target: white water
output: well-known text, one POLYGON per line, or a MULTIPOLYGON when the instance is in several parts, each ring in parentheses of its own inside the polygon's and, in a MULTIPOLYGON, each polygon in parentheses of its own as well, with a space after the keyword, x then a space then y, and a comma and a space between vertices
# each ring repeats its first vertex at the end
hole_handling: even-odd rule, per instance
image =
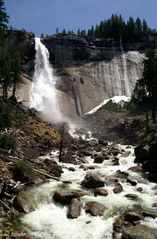
MULTIPOLYGON (((24 216, 22 220, 25 229, 31 233, 35 238, 44 239, 112 239, 112 224, 119 213, 129 208, 133 207, 134 204, 139 205, 145 208, 151 208, 152 204, 157 201, 157 197, 155 194, 155 183, 149 183, 145 180, 143 180, 140 174, 128 170, 132 166, 134 166, 134 157, 133 148, 126 149, 126 146, 118 146, 132 153, 126 158, 119 155, 120 165, 116 166, 112 166, 112 159, 106 160, 101 164, 97 164, 93 163, 93 159, 90 157, 86 157, 87 163, 82 165, 88 170, 85 170, 76 165, 60 163, 62 165, 64 172, 61 177, 60 182, 52 181, 32 190, 32 193, 37 203, 37 209, 33 212, 24 216), (88 190, 89 195, 81 198, 82 202, 84 203, 88 201, 96 201, 101 203, 107 207, 107 209, 102 217, 94 217, 85 213, 83 208, 81 214, 77 219, 68 219, 66 216, 68 207, 59 205, 52 200, 53 193, 57 189, 67 188, 74 189, 82 189, 80 184, 86 174, 90 172, 100 176, 104 181, 108 178, 113 178, 117 170, 128 171, 130 176, 134 177, 134 180, 138 181, 137 186, 132 186, 128 183, 118 178, 122 185, 124 190, 118 194, 113 194, 114 183, 107 184, 103 187, 107 189, 109 194, 105 197, 101 196, 94 197, 92 190, 88 190), (132 201, 124 196, 129 193, 135 194, 140 198, 136 201, 132 201), (138 193, 137 189, 138 187, 142 187, 143 191, 138 193), (70 167, 76 168, 74 172, 67 169, 70 167), (70 181, 73 183, 69 184, 63 183, 63 181, 70 181), (89 166, 94 166, 96 169, 89 169, 89 166)), ((156 219, 145 218, 144 224, 157 228, 156 219)), ((54 160, 58 163, 57 151, 55 151, 46 156, 50 159, 54 160)))
POLYGON ((124 52, 122 43, 122 39, 120 37, 120 46, 122 54, 122 58, 123 74, 123 82, 127 98, 128 97, 130 97, 132 92, 131 93, 129 82, 128 76, 127 65, 126 57, 124 52))
POLYGON ((62 116, 60 110, 59 104, 57 98, 56 91, 55 89, 56 79, 53 73, 53 70, 49 62, 49 53, 46 47, 41 43, 40 38, 35 38, 35 47, 36 53, 35 68, 32 85, 30 97, 30 107, 36 109, 42 113, 43 117, 47 120, 51 122, 52 120, 55 121, 62 121, 62 116))

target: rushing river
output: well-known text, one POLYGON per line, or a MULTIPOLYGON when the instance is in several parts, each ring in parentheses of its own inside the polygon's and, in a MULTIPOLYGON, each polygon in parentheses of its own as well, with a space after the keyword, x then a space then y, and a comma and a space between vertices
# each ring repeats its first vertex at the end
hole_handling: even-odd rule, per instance
MULTIPOLYGON (((51 181, 32 190, 33 197, 34 197, 37 204, 37 209, 33 212, 28 214, 21 218, 22 223, 25 229, 32 234, 35 238, 48 239, 112 239, 113 223, 115 219, 119 214, 127 209, 138 207, 141 207, 147 209, 152 209, 152 204, 157 202, 156 188, 156 184, 148 182, 147 180, 143 178, 141 173, 134 172, 128 169, 133 166, 137 166, 134 162, 134 151, 133 147, 128 148, 128 147, 119 145, 120 148, 130 152, 129 157, 123 157, 118 154, 120 165, 114 166, 112 162, 112 157, 100 164, 93 163, 93 158, 89 157, 84 158, 88 161, 81 165, 83 166, 58 162, 57 150, 52 152, 47 156, 50 159, 55 160, 58 164, 62 166, 64 172, 59 181, 51 180, 51 181), (84 203, 90 201, 96 201, 108 207, 103 216, 94 217, 86 213, 82 207, 81 215, 76 219, 67 219, 67 207, 53 201, 53 194, 56 190, 65 188, 70 189, 79 189, 83 190, 80 184, 88 172, 99 176, 108 183, 103 187, 108 190, 108 196, 99 196, 95 197, 92 190, 87 190, 89 195, 84 196, 80 199, 84 203), (127 171, 134 180, 138 182, 136 186, 132 186, 122 178, 117 178, 123 187, 123 192, 116 194, 113 191, 114 185, 113 180, 107 180, 115 177, 117 170, 123 171, 127 171), (133 194, 138 196, 138 200, 134 201, 124 196, 127 194, 133 194), (70 171, 69 167, 73 167, 76 171, 70 171), (140 192, 136 189, 142 187, 143 190, 140 192)), ((146 224, 157 229, 157 220, 155 219, 146 218, 141 224, 146 224)))

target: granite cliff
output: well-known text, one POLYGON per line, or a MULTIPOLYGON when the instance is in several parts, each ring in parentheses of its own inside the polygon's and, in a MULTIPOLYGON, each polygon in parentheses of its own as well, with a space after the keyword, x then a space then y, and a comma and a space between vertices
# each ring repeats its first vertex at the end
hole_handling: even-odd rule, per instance
MULTIPOLYGON (((101 103, 104 99, 112 97, 115 95, 126 95, 130 97, 136 82, 142 75, 144 55, 145 50, 154 39, 157 36, 143 36, 125 40, 121 39, 100 39, 83 37, 55 35, 54 36, 42 39, 42 43, 46 46, 50 54, 50 60, 53 66, 57 81, 56 89, 59 102, 61 106, 61 110, 67 114, 65 115, 72 117, 78 115, 82 115, 89 111, 96 106, 101 103)), ((26 96, 29 91, 27 87, 26 93, 22 86, 18 92, 17 90, 18 99, 22 101, 28 101, 29 98, 26 96)), ((31 78, 30 71, 29 73, 30 77, 31 78)))

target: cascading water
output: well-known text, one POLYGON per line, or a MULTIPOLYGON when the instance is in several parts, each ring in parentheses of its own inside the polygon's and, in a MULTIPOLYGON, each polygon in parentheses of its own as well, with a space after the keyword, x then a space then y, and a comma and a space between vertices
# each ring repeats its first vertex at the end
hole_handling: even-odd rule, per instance
POLYGON ((62 117, 59 105, 57 98, 56 90, 55 89, 56 79, 53 73, 53 70, 49 62, 49 53, 46 47, 41 43, 40 38, 35 38, 35 45, 36 55, 35 66, 35 70, 33 78, 32 87, 30 97, 30 107, 34 108, 41 112, 43 117, 50 122, 53 121, 57 122, 58 121, 62 121, 62 117))
POLYGON ((123 72, 123 80, 125 91, 127 97, 130 97, 131 96, 131 92, 129 82, 127 68, 127 64, 126 57, 124 52, 122 43, 122 39, 120 37, 120 47, 122 54, 122 58, 123 72))

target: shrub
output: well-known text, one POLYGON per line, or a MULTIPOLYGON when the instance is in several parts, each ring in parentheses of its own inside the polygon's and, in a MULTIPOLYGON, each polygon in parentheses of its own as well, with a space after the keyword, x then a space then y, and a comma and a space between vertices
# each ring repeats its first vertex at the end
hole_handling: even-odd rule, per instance
POLYGON ((4 134, 0 134, 0 148, 4 149, 9 150, 9 149, 14 150, 16 149, 16 137, 14 135, 4 134))
POLYGON ((0 102, 0 130, 4 129, 5 128, 11 127, 12 125, 12 120, 13 116, 12 113, 12 109, 11 104, 7 102, 8 103, 1 101, 0 102))
POLYGON ((33 172, 32 166, 27 162, 22 160, 17 160, 11 167, 12 172, 13 170, 14 176, 17 177, 15 178, 19 180, 23 180, 27 179, 26 180, 30 178, 33 172))

